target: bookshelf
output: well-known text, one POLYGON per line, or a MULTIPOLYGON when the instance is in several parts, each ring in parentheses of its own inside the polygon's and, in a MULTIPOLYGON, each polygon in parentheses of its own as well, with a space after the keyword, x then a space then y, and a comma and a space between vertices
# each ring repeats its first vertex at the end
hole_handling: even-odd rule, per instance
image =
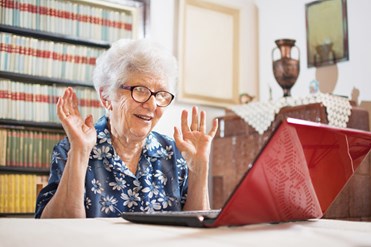
POLYGON ((91 81, 91 76, 97 57, 110 47, 111 43, 119 38, 136 39, 144 36, 144 4, 138 1, 78 0, 0 0, 0 159, 0 217, 32 215, 34 211, 37 193, 47 183, 51 155, 54 145, 66 135, 56 115, 55 103, 66 87, 71 86, 76 91, 79 101, 79 108, 82 115, 92 114, 95 120, 102 116, 104 112, 91 81))

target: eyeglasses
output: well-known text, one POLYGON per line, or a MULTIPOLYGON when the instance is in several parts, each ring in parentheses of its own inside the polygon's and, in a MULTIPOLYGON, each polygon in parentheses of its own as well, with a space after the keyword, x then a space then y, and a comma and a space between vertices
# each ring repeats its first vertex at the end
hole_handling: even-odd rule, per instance
POLYGON ((165 107, 169 105, 172 101, 174 99, 174 95, 169 92, 165 91, 161 91, 153 92, 151 90, 144 86, 127 86, 123 85, 119 88, 126 90, 130 90, 131 92, 131 96, 133 100, 139 103, 144 103, 148 101, 152 95, 155 97, 156 102, 157 106, 161 107, 165 107))

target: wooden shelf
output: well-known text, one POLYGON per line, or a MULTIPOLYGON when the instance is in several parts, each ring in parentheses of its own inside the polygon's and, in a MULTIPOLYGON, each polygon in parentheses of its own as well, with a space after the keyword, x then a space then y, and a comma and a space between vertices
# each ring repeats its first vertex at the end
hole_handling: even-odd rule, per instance
POLYGON ((77 37, 60 34, 29 29, 12 26, 1 24, 0 25, 0 31, 3 32, 12 33, 17 35, 30 37, 59 42, 63 42, 72 44, 88 46, 92 47, 103 48, 107 49, 111 46, 109 42, 102 41, 92 40, 81 38, 77 38, 77 37))
POLYGON ((15 174, 13 173, 22 174, 30 174, 45 175, 49 175, 49 168, 42 168, 24 167, 20 167, 4 166, 0 166, 0 171, 2 174, 6 173, 10 173, 15 174))
POLYGON ((0 213, 0 218, 34 218, 34 213, 0 213))
POLYGON ((73 87, 78 86, 94 88, 94 86, 93 85, 88 83, 89 82, 76 81, 61 79, 54 78, 48 77, 31 75, 5 71, 0 70, 0 78, 8 79, 21 82, 48 85, 54 85, 69 86, 73 87))
POLYGON ((62 125, 58 123, 40 122, 27 121, 23 121, 11 119, 0 119, 0 128, 16 129, 33 130, 43 131, 64 133, 64 131, 62 125))

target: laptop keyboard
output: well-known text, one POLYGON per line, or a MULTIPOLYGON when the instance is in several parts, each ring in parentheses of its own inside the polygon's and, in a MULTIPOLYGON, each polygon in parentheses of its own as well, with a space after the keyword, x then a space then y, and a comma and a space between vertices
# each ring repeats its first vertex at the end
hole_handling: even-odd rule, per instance
POLYGON ((215 218, 220 213, 220 209, 215 209, 213 210, 202 210, 184 211, 169 211, 157 212, 165 215, 175 215, 192 216, 202 216, 206 218, 215 218))
POLYGON ((147 214, 151 215, 168 216, 190 216, 188 217, 197 216, 201 216, 205 218, 211 219, 216 218, 219 213, 220 213, 220 209, 214 209, 212 210, 202 210, 182 211, 159 211, 147 213, 142 212, 136 213, 135 212, 131 213, 125 213, 128 214, 134 215, 136 214, 140 215, 147 214))

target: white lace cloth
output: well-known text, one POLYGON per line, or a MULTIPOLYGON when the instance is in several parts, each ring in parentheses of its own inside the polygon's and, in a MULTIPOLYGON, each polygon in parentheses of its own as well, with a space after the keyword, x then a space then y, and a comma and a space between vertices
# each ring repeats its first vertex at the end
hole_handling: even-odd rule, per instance
POLYGON ((289 97, 281 98, 275 101, 259 102, 253 102, 243 105, 237 105, 229 107, 229 108, 243 119, 251 126, 256 129, 259 134, 263 134, 269 127, 275 119, 275 115, 279 112, 281 108, 288 106, 293 106, 304 105, 314 103, 322 103, 326 108, 329 125, 340 127, 346 127, 351 113, 351 106, 347 98, 331 95, 329 94, 317 93, 309 96, 299 98, 289 97))

